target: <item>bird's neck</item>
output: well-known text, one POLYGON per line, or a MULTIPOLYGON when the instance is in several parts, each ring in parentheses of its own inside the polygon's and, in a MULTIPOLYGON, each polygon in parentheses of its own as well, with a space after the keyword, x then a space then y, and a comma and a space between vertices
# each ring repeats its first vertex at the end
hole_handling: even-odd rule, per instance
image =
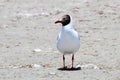
POLYGON ((66 30, 73 29, 73 26, 71 21, 70 23, 64 26, 63 25, 61 30, 66 30))

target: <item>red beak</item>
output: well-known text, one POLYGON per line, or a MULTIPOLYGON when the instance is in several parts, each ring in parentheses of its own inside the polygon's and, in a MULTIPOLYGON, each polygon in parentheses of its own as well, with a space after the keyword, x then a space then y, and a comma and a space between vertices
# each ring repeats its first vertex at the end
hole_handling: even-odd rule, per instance
POLYGON ((61 23, 63 22, 59 20, 58 20, 54 22, 56 23, 54 24, 61 23))

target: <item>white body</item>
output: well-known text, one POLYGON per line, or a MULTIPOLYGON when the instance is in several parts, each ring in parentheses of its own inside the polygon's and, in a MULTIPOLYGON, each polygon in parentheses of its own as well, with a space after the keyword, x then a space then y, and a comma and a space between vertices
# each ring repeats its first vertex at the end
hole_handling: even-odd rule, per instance
POLYGON ((72 24, 72 19, 71 21, 68 25, 64 26, 62 26, 61 31, 58 36, 57 41, 57 48, 61 53, 66 54, 73 54, 77 51, 79 50, 80 44, 80 37, 77 32, 73 29, 72 24))

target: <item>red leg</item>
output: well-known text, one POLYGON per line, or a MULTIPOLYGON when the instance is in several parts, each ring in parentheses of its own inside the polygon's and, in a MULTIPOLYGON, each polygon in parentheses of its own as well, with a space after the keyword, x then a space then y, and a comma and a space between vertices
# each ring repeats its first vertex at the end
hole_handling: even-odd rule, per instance
POLYGON ((63 68, 65 68, 65 56, 63 54, 63 68))
POLYGON ((72 67, 73 69, 74 61, 74 53, 72 56, 72 67))

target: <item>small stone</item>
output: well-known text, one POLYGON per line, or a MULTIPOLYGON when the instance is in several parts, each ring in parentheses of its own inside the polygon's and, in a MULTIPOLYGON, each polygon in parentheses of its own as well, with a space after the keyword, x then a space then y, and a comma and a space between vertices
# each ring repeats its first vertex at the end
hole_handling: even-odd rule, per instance
POLYGON ((91 64, 87 64, 83 65, 76 65, 79 66, 83 69, 99 69, 97 65, 91 64))
POLYGON ((57 73, 53 72, 49 72, 50 75, 55 75, 57 73))
POLYGON ((41 66, 37 64, 33 64, 33 67, 36 68, 40 68, 41 66))
POLYGON ((85 31, 85 33, 89 33, 89 31, 85 31))
POLYGON ((102 11, 98 11, 99 16, 100 15, 104 14, 104 12, 102 11))
POLYGON ((34 52, 41 52, 42 50, 38 48, 37 48, 32 51, 34 52))
POLYGON ((76 68, 81 67, 80 65, 77 65, 76 68))

